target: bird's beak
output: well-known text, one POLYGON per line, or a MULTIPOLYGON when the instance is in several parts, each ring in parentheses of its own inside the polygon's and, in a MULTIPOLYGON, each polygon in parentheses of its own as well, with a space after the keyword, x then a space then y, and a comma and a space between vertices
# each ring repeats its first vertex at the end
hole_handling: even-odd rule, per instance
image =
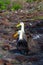
POLYGON ((18 35, 17 31, 13 36, 14 38, 18 36, 18 35))
POLYGON ((20 22, 19 24, 15 27, 20 27, 20 22))

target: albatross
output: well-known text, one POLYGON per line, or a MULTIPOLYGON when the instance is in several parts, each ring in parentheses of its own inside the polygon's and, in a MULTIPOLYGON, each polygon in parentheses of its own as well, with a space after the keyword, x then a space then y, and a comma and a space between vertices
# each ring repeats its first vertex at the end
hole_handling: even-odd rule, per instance
POLYGON ((15 27, 20 27, 21 25, 21 30, 18 30, 16 34, 14 34, 14 36, 15 38, 18 34, 19 36, 17 42, 17 49, 21 52, 19 53, 26 54, 27 56, 28 52, 28 45, 26 36, 24 28, 24 24, 25 23, 21 22, 15 27))

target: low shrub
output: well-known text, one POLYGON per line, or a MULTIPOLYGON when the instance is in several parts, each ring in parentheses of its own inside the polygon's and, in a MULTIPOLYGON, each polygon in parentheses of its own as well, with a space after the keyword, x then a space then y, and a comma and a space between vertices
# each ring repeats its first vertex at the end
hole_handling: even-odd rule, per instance
POLYGON ((7 9, 9 4, 10 4, 10 0, 0 0, 0 10, 6 10, 7 9))
POLYGON ((10 0, 0 0, 0 10, 17 10, 21 8, 22 8, 21 4, 13 2, 12 5, 13 6, 10 6, 11 4, 10 0))
POLYGON ((15 3, 15 1, 12 5, 11 10, 17 10, 22 8, 22 7, 19 3, 15 3))
POLYGON ((30 3, 35 1, 37 0, 26 0, 26 2, 30 2, 30 3))

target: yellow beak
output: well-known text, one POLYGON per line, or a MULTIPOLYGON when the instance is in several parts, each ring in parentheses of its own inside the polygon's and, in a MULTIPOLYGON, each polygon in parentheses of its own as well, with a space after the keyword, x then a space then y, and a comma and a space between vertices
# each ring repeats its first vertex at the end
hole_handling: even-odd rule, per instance
POLYGON ((15 27, 20 27, 20 22, 19 24, 15 27))
POLYGON ((18 35, 17 31, 13 36, 14 38, 18 36, 18 35))

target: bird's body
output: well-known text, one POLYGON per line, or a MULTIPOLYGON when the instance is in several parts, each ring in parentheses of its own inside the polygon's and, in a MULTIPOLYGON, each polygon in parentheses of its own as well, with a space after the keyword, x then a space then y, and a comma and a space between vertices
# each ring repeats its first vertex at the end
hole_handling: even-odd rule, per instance
POLYGON ((24 39, 20 39, 22 40, 18 40, 17 43, 17 48, 20 52, 22 54, 26 54, 27 56, 28 52, 28 48, 27 41, 24 39))
POLYGON ((21 24, 21 30, 18 31, 18 35, 19 35, 17 42, 17 49, 23 54, 28 54, 28 46, 25 33, 24 28, 24 23, 22 22, 18 25, 17 26, 18 28, 21 24))

